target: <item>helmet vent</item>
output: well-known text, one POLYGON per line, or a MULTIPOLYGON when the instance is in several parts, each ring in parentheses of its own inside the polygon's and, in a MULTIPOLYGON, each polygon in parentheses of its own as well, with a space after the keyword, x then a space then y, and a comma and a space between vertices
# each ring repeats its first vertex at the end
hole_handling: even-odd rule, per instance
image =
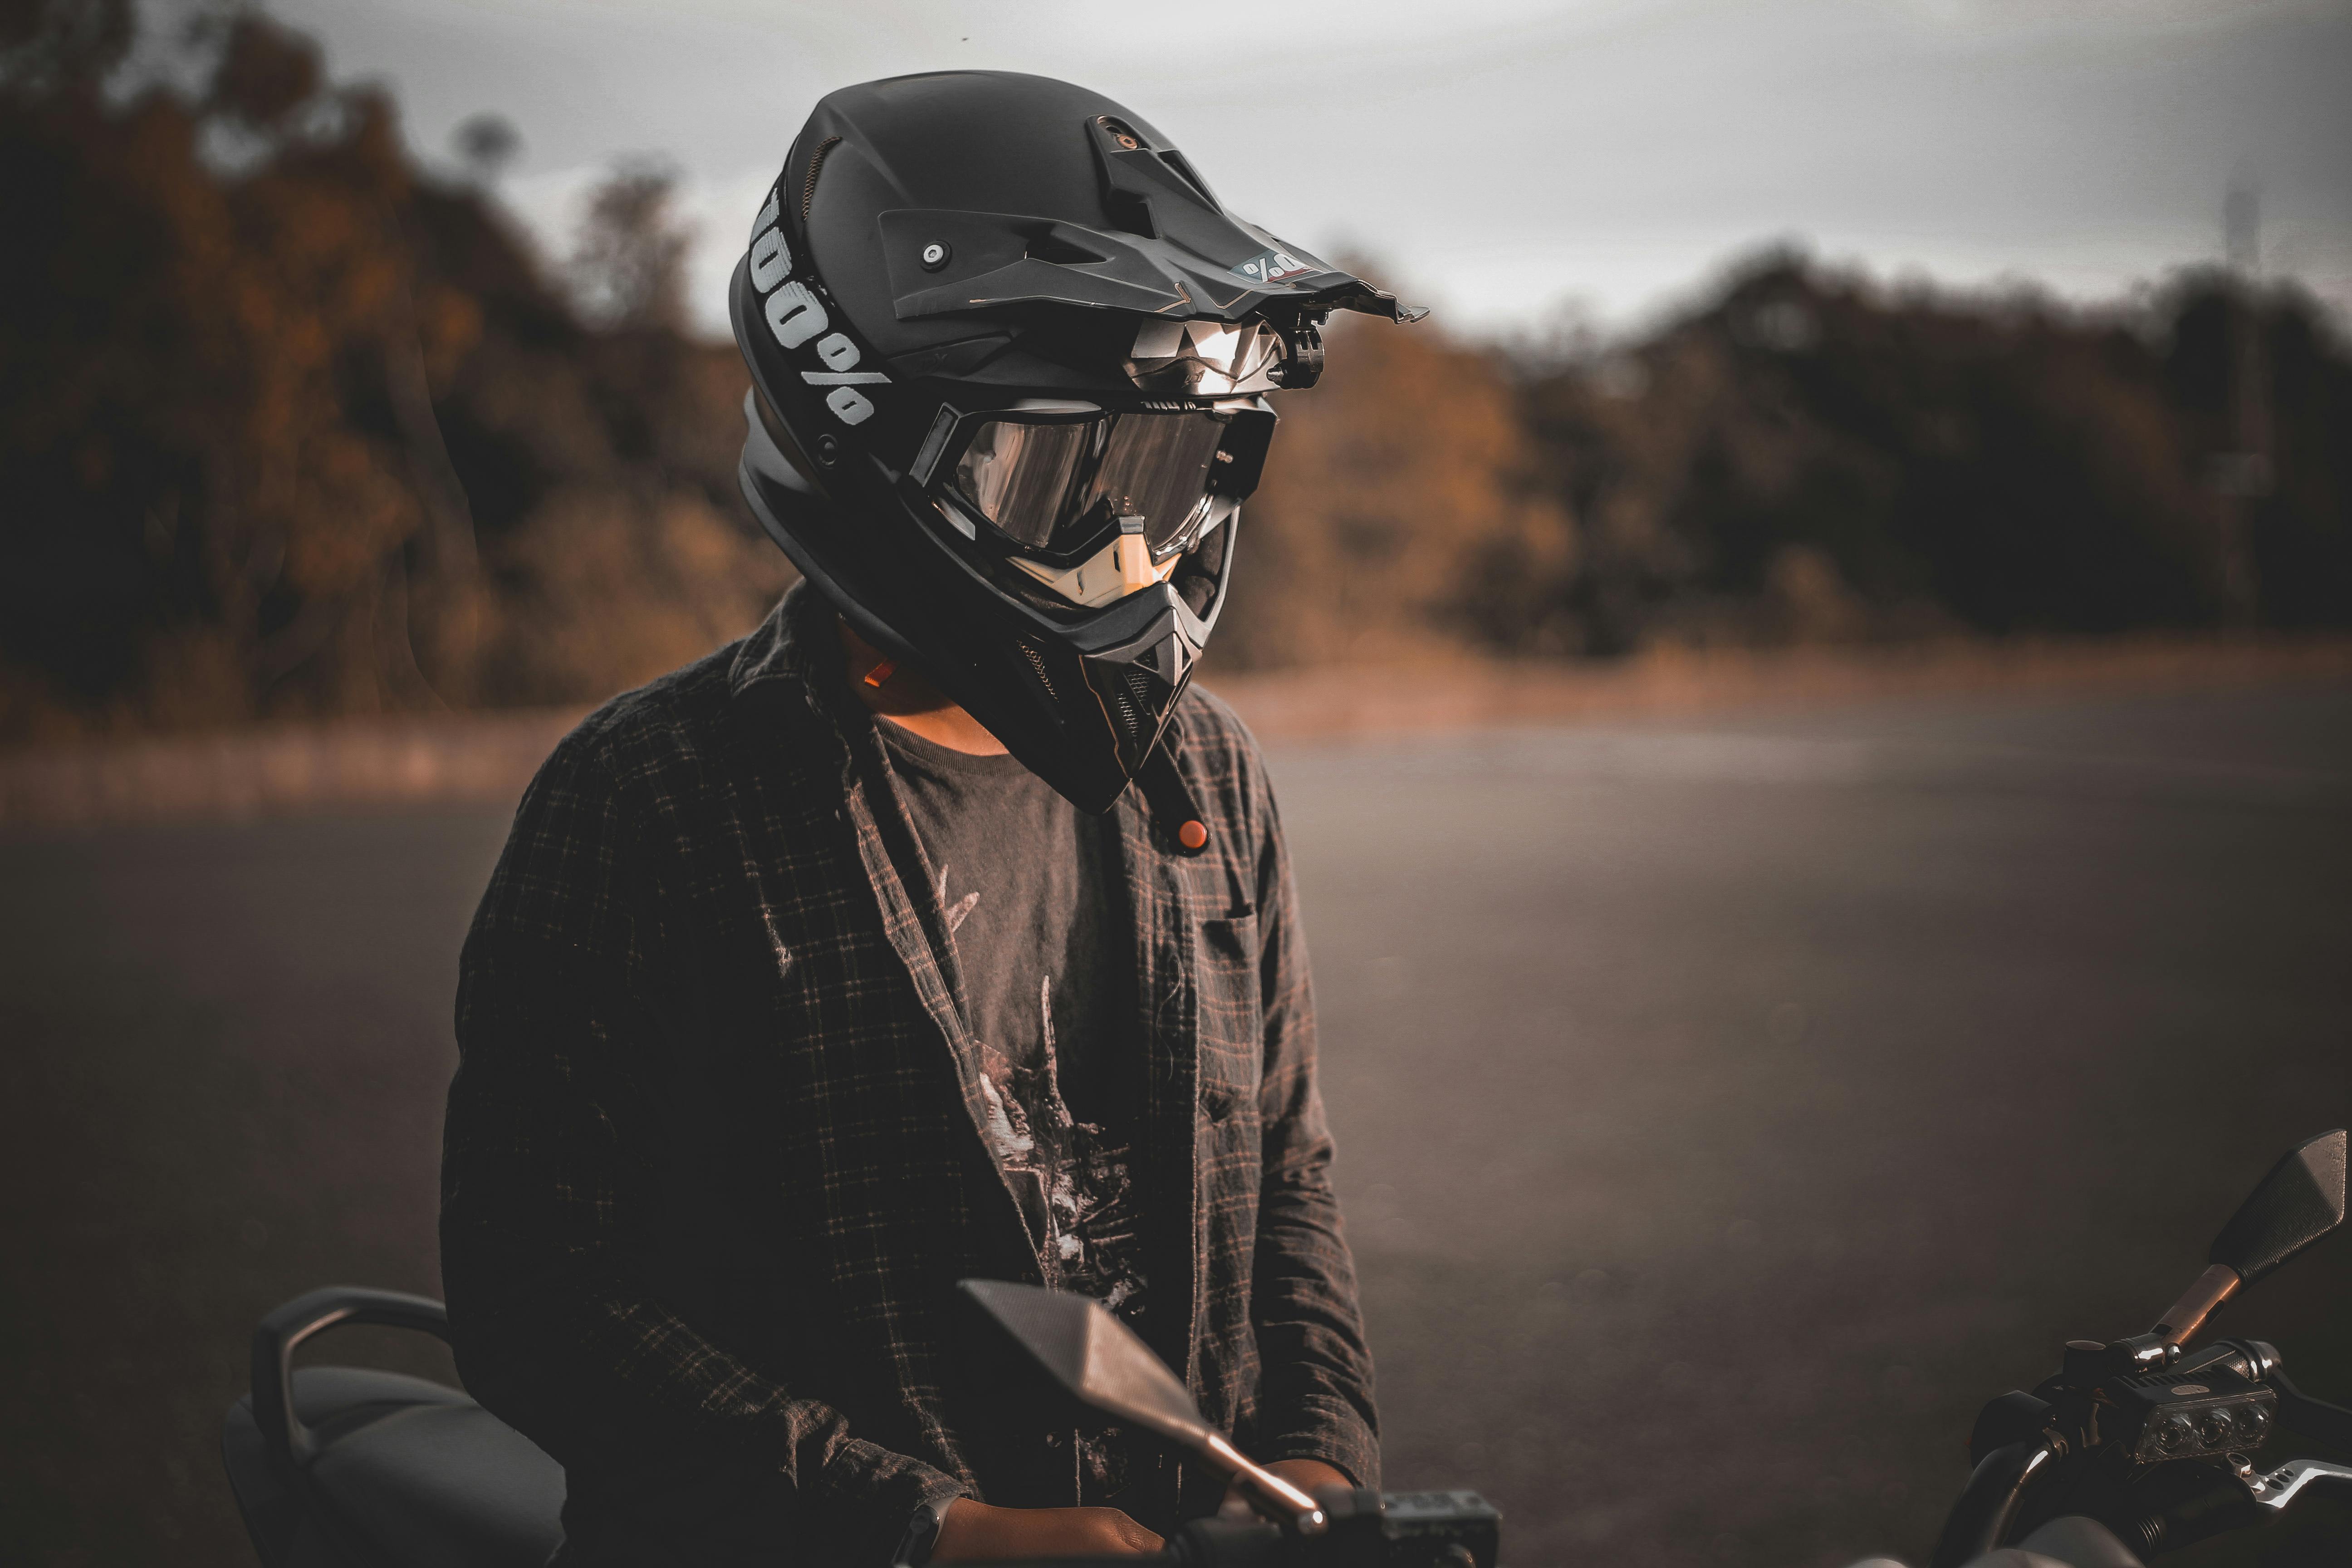
POLYGON ((1113 685, 1111 692, 1119 721, 1130 744, 1144 739, 1145 727, 1139 693, 1135 691, 1137 672, 1129 666, 1123 680, 1113 685))
POLYGON ((838 135, 832 135, 822 142, 812 156, 804 180, 801 204, 803 222, 806 225, 812 210, 814 195, 823 165, 831 150, 844 139, 838 135))
POLYGON ((1120 723, 1126 731, 1129 743, 1139 746, 1151 742, 1157 730, 1155 689, 1166 686, 1139 663, 1124 666, 1121 679, 1112 686, 1111 693, 1120 723))
POLYGON ((1199 194, 1204 202, 1213 208, 1222 210, 1219 203, 1203 180, 1180 152, 1171 149, 1159 153, 1161 161, 1172 169, 1199 194))
POLYGON ((1031 238, 1025 247, 1025 258, 1062 265, 1073 265, 1102 262, 1108 258, 1048 232, 1031 238))
POLYGON ((1160 236, 1148 198, 1135 192, 1114 189, 1106 193, 1105 205, 1111 223, 1118 229, 1147 239, 1158 239, 1160 236))
POLYGON ((1042 652, 1035 645, 1024 639, 1020 639, 1017 644, 1031 666, 1039 682, 1045 689, 1049 697, 1058 701, 1058 694, 1047 671, 1042 652))

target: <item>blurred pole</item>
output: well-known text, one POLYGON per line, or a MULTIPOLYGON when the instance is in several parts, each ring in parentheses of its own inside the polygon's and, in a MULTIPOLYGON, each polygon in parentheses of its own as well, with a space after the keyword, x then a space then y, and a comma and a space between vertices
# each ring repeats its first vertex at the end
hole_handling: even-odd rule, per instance
POLYGON ((2259 292, 2261 268, 2258 193, 2250 184, 2233 181, 2224 198, 2224 254, 2229 275, 2225 294, 2229 340, 2229 399, 2231 449, 2214 457, 2208 483, 2216 495, 2223 616, 2230 625, 2251 626, 2259 618, 2259 588, 2249 535, 2256 504, 2272 492, 2273 483, 2266 359, 2259 292))

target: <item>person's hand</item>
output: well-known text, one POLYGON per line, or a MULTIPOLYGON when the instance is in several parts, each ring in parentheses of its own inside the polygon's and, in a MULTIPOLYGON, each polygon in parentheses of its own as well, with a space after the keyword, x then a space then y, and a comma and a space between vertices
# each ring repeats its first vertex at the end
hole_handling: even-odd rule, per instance
POLYGON ((1151 1553, 1162 1550, 1163 1540, 1117 1509, 1105 1507, 1021 1509, 991 1506, 962 1497, 949 1505, 929 1557, 930 1563, 1061 1557, 1090 1557, 1151 1553))
MULTIPOLYGON (((1263 1468, 1311 1495, 1321 1488, 1334 1486, 1350 1488, 1355 1484, 1337 1468, 1322 1461, 1300 1458, 1275 1461, 1263 1468)), ((1247 1493, 1236 1484, 1228 1488, 1219 1512, 1227 1517, 1255 1517, 1255 1510, 1247 1493)))

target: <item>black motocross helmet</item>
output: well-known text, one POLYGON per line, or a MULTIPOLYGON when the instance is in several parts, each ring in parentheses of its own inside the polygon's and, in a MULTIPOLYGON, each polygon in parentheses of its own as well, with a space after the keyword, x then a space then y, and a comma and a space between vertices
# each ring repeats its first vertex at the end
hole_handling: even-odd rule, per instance
POLYGON ((1229 213, 1166 137, 1111 100, 1059 80, 1004 72, 953 71, 890 79, 834 91, 817 105, 761 207, 730 286, 730 321, 752 378, 739 483, 759 522, 866 641, 926 675, 1039 776, 1083 809, 1104 812, 1138 775, 1174 777, 1162 736, 1227 595, 1240 503, 1256 486, 1276 417, 1263 393, 1312 384, 1322 366, 1318 325, 1337 308, 1413 320, 1391 297, 1229 213))

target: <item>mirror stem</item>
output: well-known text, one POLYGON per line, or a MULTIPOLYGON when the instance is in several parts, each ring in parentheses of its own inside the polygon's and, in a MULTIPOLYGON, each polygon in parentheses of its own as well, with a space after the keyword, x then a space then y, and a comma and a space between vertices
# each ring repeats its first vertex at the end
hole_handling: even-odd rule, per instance
POLYGON ((1304 1490, 1251 1461, 1235 1448, 1222 1434, 1210 1431, 1202 1447, 1207 1453, 1228 1470, 1231 1477, 1249 1493, 1254 1505, 1265 1515, 1303 1535, 1320 1535, 1328 1529, 1328 1520, 1319 1504, 1304 1490))
POLYGON ((2210 1314, 2237 1294, 2243 1281, 2238 1271, 2226 1264, 2217 1263, 2210 1265, 2158 1321, 2151 1331, 2171 1344, 2182 1345, 2198 1332, 2210 1314))

